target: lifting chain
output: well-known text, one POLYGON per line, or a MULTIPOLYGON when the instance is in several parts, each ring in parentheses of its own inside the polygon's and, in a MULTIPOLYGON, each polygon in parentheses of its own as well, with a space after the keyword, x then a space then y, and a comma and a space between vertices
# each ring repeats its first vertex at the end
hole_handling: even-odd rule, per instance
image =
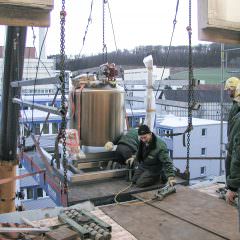
MULTIPOLYGON (((191 129, 192 129, 192 111, 194 104, 194 80, 193 73, 192 54, 192 35, 191 16, 191 12, 192 8, 191 4, 191 0, 189 0, 189 25, 187 28, 189 40, 189 78, 188 97, 188 128, 191 129)), ((188 131, 187 134, 187 158, 185 174, 187 175, 188 184, 189 184, 190 174, 189 167, 190 149, 190 143, 191 145, 190 136, 190 131, 188 131)))
POLYGON ((103 54, 103 62, 106 63, 107 63, 108 59, 107 58, 107 47, 105 41, 105 5, 107 4, 108 0, 103 0, 103 46, 102 50, 103 54))
POLYGON ((67 196, 68 189, 67 176, 67 169, 66 148, 66 114, 67 110, 66 106, 65 89, 65 20, 66 16, 65 5, 65 0, 62 0, 62 8, 60 12, 60 25, 61 29, 60 34, 60 73, 61 91, 61 110, 62 116, 61 127, 60 132, 61 130, 61 136, 63 143, 63 154, 62 158, 64 171, 64 181, 63 186, 64 192, 67 196))

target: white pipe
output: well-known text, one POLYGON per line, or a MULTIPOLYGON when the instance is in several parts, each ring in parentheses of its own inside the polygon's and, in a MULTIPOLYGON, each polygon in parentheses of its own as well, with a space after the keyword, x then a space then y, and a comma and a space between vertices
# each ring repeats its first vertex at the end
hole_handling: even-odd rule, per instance
POLYGON ((155 97, 153 91, 153 85, 154 81, 152 76, 153 72, 153 59, 151 54, 143 59, 143 62, 148 72, 148 79, 146 87, 146 104, 145 102, 146 110, 146 115, 145 124, 148 125, 151 130, 152 131, 153 131, 155 120, 156 110, 155 97))

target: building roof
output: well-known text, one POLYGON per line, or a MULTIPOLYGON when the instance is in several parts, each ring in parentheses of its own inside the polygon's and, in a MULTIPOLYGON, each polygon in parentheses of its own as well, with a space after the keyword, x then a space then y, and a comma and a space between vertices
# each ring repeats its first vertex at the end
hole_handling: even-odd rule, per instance
POLYGON ((56 207, 56 204, 48 197, 44 197, 46 198, 41 198, 30 200, 24 200, 22 201, 22 205, 25 211, 26 210, 40 209, 56 207))
MULTIPOLYGON (((221 100, 221 95, 220 91, 214 90, 195 90, 194 93, 194 97, 197 102, 220 102, 221 100)), ((188 100, 188 90, 163 90, 159 98, 162 99, 178 101, 187 102, 188 100)), ((232 101, 228 94, 227 95, 227 91, 223 91, 223 101, 226 102, 230 102, 232 101)))
MULTIPOLYGON (((45 121, 46 118, 48 113, 38 110, 34 109, 33 111, 31 110, 21 110, 20 114, 21 118, 24 122, 31 122, 32 120, 32 115, 33 117, 33 122, 40 121, 45 121)), ((48 121, 58 120, 59 121, 61 120, 61 116, 57 115, 51 113, 49 116, 48 121)))
MULTIPOLYGON (((157 116, 156 124, 157 126, 166 127, 176 128, 177 127, 187 127, 188 123, 188 118, 186 117, 179 117, 172 115, 166 115, 164 116, 157 116)), ((193 126, 200 126, 213 125, 220 124, 220 121, 206 119, 196 118, 192 118, 192 122, 193 126)), ((225 121, 224 123, 226 123, 225 121)))

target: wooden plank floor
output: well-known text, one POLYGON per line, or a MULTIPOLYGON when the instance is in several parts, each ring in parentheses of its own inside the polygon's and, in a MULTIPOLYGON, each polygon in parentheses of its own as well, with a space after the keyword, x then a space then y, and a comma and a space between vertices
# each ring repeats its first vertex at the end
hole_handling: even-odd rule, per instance
POLYGON ((111 218, 102 211, 101 209, 97 208, 96 210, 92 211, 93 214, 98 217, 105 222, 112 226, 112 236, 111 240, 137 240, 134 236, 121 226, 111 218))
MULTIPOLYGON (((112 226, 112 230, 111 235, 112 236, 111 240, 137 240, 134 236, 117 223, 111 218, 104 213, 103 211, 98 208, 94 208, 96 209, 90 212, 105 222, 112 226)), ((52 217, 54 218, 50 218, 34 221, 31 222, 37 227, 50 227, 55 226, 61 224, 61 223, 58 219, 58 217, 52 217)))
MULTIPOLYGON (((221 200, 201 192, 184 187, 179 186, 177 189, 177 193, 169 196, 160 202, 158 201, 151 202, 137 206, 134 205, 129 207, 118 205, 105 206, 100 208, 105 213, 130 232, 139 240, 151 239, 152 240, 188 240, 192 239, 197 240, 201 240, 205 239, 210 240, 228 239, 235 240, 240 239, 240 235, 238 231, 238 221, 237 209, 227 204, 221 200)), ((153 197, 154 191, 136 194, 135 196, 145 200, 153 197)))

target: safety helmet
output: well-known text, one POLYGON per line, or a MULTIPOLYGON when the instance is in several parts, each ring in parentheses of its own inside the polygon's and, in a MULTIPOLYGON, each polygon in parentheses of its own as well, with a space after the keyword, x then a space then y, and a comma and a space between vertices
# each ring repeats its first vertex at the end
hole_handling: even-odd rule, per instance
POLYGON ((234 99, 236 102, 240 102, 240 84, 238 84, 235 91, 234 98, 234 99))
POLYGON ((240 84, 240 82, 239 78, 235 77, 231 77, 227 79, 225 85, 225 90, 235 90, 238 84, 240 84))

